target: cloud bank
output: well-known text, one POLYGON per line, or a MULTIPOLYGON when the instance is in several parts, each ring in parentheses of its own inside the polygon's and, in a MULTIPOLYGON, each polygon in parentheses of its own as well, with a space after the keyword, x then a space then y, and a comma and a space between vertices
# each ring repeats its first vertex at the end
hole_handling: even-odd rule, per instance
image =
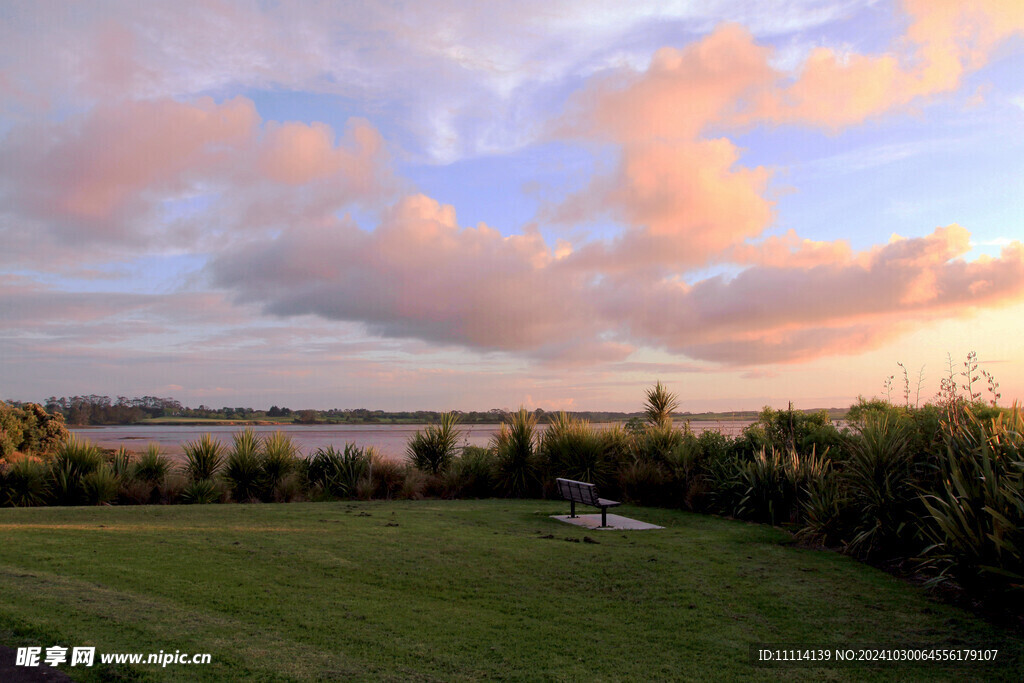
POLYGON ((942 2, 910 0, 899 5, 899 32, 881 52, 817 44, 785 68, 776 36, 827 24, 868 5, 796 2, 787 14, 731 5, 711 13, 650 7, 626 13, 618 3, 565 3, 565 17, 532 4, 484 11, 458 3, 416 4, 397 14, 371 2, 339 14, 328 5, 286 2, 264 9, 236 3, 196 3, 192 11, 127 4, 69 10, 58 5, 14 4, 0 50, 0 309, 19 330, 19 349, 34 337, 142 345, 141 339, 172 338, 175 324, 208 331, 187 338, 198 347, 218 344, 217 321, 239 326, 315 319, 319 335, 335 324, 357 325, 371 336, 558 366, 601 367, 621 363, 641 349, 669 353, 686 366, 748 369, 866 351, 935 321, 960 319, 1024 301, 1024 246, 1007 239, 996 256, 974 256, 968 229, 957 224, 912 226, 916 236, 855 250, 850 239, 815 239, 790 230, 777 235, 777 179, 786 169, 750 161, 742 139, 753 132, 799 129, 837 137, 893 116, 920 115, 933 103, 952 95, 1024 31, 1024 8, 1017 2, 942 2), (612 161, 540 208, 534 222, 516 232, 459 223, 457 209, 420 190, 398 170, 404 162, 434 164, 550 143, 580 147, 612 161), (176 293, 93 295, 58 283, 153 256, 192 256, 197 263, 176 293), (332 94, 356 103, 330 121, 273 120, 260 112, 260 95, 302 92, 332 94), (681 46, 643 51, 630 42, 630 34, 666 23, 686 37, 681 46), (565 25, 582 22, 574 42, 565 37, 565 25), (34 47, 45 33, 53 52, 34 47), (616 227, 599 235, 588 230, 598 224, 616 227))

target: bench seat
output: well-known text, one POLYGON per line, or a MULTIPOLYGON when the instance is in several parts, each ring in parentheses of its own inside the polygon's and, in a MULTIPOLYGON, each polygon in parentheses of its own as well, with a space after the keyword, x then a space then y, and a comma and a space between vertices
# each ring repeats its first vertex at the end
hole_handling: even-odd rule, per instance
POLYGON ((601 527, 607 527, 606 513, 608 508, 621 505, 620 502, 598 497, 596 485, 591 483, 561 478, 556 478, 556 484, 560 497, 571 502, 571 518, 576 518, 575 507, 576 502, 601 509, 602 520, 601 527))

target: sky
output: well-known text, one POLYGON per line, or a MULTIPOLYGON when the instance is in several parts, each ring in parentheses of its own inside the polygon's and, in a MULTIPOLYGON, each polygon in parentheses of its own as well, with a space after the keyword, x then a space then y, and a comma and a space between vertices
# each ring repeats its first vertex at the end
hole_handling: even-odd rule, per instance
MULTIPOLYGON (((904 400, 903 363, 914 401, 932 400, 951 368, 959 383, 969 351, 996 380, 1004 406, 1024 396, 1024 4, 1016 0, 815 0, 675 2, 584 0, 324 2, 290 1, 63 2, 5 0, 0 15, 0 397, 24 401, 83 394, 174 397, 187 405, 404 410, 639 410, 645 389, 660 380, 693 412, 783 407, 846 407, 864 395, 904 400)), ((984 376, 973 387, 991 401, 984 376)))

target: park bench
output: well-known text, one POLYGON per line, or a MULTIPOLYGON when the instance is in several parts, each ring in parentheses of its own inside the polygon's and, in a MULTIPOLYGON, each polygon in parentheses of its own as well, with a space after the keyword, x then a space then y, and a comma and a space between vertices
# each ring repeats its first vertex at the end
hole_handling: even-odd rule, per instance
POLYGON ((597 493, 596 485, 590 483, 560 478, 556 478, 556 483, 560 497, 571 502, 571 518, 576 518, 575 509, 575 503, 579 503, 600 508, 602 517, 601 527, 606 527, 606 508, 618 506, 620 502, 600 498, 597 493))

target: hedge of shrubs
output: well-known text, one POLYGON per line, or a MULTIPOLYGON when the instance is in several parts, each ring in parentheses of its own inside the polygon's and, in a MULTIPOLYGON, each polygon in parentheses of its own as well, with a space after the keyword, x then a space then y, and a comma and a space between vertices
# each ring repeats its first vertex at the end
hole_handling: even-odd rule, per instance
POLYGON ((562 413, 543 431, 525 408, 509 415, 488 448, 462 446, 454 414, 417 433, 408 443, 405 463, 383 458, 370 447, 322 448, 303 458, 284 432, 260 438, 250 429, 237 433, 229 447, 207 436, 184 445, 185 463, 178 466, 154 446, 137 456, 122 450, 107 456, 91 444, 67 437, 40 455, 9 454, 0 464, 0 505, 190 503, 433 497, 554 497, 553 478, 565 477, 598 483, 603 496, 643 505, 667 506, 786 526, 805 542, 834 547, 862 559, 926 569, 936 583, 951 578, 973 592, 1020 595, 1024 584, 1024 419, 1017 409, 1006 411, 960 400, 914 408, 864 399, 850 409, 845 426, 833 424, 826 413, 767 409, 735 439, 712 430, 698 434, 671 421, 675 398, 660 383, 648 391, 646 420, 600 429, 562 413))

